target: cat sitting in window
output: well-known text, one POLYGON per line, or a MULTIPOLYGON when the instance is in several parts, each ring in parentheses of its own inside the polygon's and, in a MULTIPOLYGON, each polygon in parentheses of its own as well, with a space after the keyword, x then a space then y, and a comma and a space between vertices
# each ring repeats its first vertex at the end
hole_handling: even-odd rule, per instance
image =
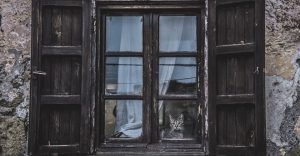
POLYGON ((181 114, 176 118, 174 118, 170 113, 169 115, 169 128, 165 128, 167 129, 161 131, 161 136, 162 138, 179 139, 183 139, 184 123, 184 116, 185 115, 181 114))

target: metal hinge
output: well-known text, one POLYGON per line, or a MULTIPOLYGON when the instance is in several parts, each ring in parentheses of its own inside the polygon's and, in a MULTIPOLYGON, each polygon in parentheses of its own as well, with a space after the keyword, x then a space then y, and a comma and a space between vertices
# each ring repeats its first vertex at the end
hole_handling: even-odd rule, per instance
POLYGON ((252 73, 258 75, 260 71, 259 67, 257 66, 254 72, 252 73))

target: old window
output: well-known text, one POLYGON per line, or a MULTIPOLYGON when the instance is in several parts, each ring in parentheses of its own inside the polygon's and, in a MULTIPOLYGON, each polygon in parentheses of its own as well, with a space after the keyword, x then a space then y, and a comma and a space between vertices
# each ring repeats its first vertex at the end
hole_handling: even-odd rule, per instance
POLYGON ((104 10, 100 9, 101 13, 99 22, 102 29, 98 31, 100 39, 99 42, 99 66, 98 70, 100 81, 99 85, 100 91, 99 102, 100 146, 117 143, 130 143, 137 142, 150 144, 161 143, 171 143, 182 144, 187 142, 201 145, 202 141, 202 122, 201 109, 203 106, 203 96, 204 92, 203 87, 203 53, 202 49, 203 45, 203 36, 201 30, 201 9, 186 11, 182 9, 174 9, 166 12, 160 9, 153 11, 149 10, 146 12, 136 12, 120 10, 117 11, 108 9, 104 10))
POLYGON ((70 154, 97 154, 102 155, 133 154, 169 155, 264 155, 265 145, 264 91, 264 68, 264 0, 100 0, 32 0, 33 7, 32 20, 32 68, 29 147, 29 155, 70 154))

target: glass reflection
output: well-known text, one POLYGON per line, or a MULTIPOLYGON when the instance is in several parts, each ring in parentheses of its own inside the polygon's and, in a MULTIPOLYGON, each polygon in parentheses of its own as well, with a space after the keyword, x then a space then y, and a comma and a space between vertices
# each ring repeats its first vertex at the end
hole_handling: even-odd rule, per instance
POLYGON ((173 94, 195 94, 196 92, 197 85, 196 84, 196 58, 192 57, 162 57, 159 61, 159 93, 160 95, 173 94))
POLYGON ((142 45, 143 39, 142 33, 143 25, 142 20, 142 16, 107 16, 106 19, 106 51, 109 52, 132 51, 130 52, 142 52, 142 45))
POLYGON ((111 138, 137 138, 141 136, 142 132, 143 110, 143 105, 141 100, 106 100, 105 103, 105 137, 106 139, 111 138))
POLYGON ((108 95, 142 95, 143 83, 142 75, 143 71, 143 65, 142 58, 138 57, 107 57, 106 62, 105 88, 105 94, 108 95))
POLYGON ((159 21, 159 48, 161 52, 172 52, 181 51, 192 52, 196 52, 197 48, 196 21, 196 16, 160 16, 159 21))

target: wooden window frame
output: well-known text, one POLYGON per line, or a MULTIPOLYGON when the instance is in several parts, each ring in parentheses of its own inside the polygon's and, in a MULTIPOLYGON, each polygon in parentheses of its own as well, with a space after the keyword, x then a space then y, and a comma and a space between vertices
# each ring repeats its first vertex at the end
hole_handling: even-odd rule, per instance
MULTIPOLYGON (((97 83, 96 110, 96 143, 97 151, 113 152, 114 151, 122 151, 126 150, 138 152, 139 151, 157 152, 160 150, 182 152, 182 150, 194 153, 195 154, 204 154, 204 146, 206 143, 204 131, 205 129, 204 100, 204 37, 205 32, 204 25, 205 12, 204 5, 198 1, 197 3, 190 1, 191 5, 183 6, 182 2, 156 2, 151 4, 131 1, 124 4, 117 3, 113 2, 102 2, 97 3, 96 19, 97 27, 96 25, 97 61, 97 68, 96 66, 97 80, 102 83, 97 83), (118 57, 122 56, 139 57, 143 57, 143 76, 144 82, 151 82, 149 83, 144 83, 143 90, 144 94, 142 95, 144 108, 143 129, 145 135, 138 139, 114 140, 104 143, 103 129, 100 128, 104 125, 103 121, 104 115, 103 110, 104 102, 104 98, 111 99, 126 99, 129 97, 120 95, 116 96, 104 96, 104 74, 105 63, 104 59, 109 56, 118 57), (158 125, 151 123, 151 117, 157 117, 153 119, 158 121, 158 116, 157 112, 153 110, 153 106, 150 104, 156 104, 158 99, 191 100, 196 100, 201 107, 201 130, 200 143, 191 142, 169 141, 158 142, 159 138, 158 134, 150 129, 158 129, 158 125), (156 92, 157 80, 158 61, 158 57, 195 57, 197 61, 197 90, 197 94, 193 96, 175 95, 162 97, 158 98, 156 92), (116 54, 105 54, 105 45, 103 45, 104 40, 103 37, 105 33, 105 26, 102 22, 105 18, 106 15, 128 15, 142 16, 144 20, 143 33, 143 53, 129 53, 123 52, 116 54), (197 53, 186 53, 182 52, 176 53, 158 53, 158 15, 192 15, 197 17, 197 53), (153 65, 149 67, 144 64, 153 65)), ((140 97, 132 95, 130 99, 141 99, 140 97)))
MULTIPOLYGON (((40 59, 41 27, 41 8, 48 5, 55 6, 73 6, 82 7, 82 13, 83 19, 82 23, 83 29, 82 52, 84 55, 82 58, 84 71, 82 84, 83 88, 81 93, 83 97, 80 101, 83 107, 81 117, 83 120, 81 125, 80 144, 76 147, 72 145, 47 147, 44 150, 48 152, 50 148, 52 153, 72 153, 89 154, 93 153, 106 155, 127 154, 171 155, 175 155, 181 152, 179 155, 202 155, 231 154, 233 153, 242 155, 249 152, 244 147, 229 146, 220 150, 217 146, 216 121, 216 86, 214 78, 216 77, 216 60, 215 56, 216 52, 216 6, 220 3, 230 4, 240 2, 251 2, 255 3, 255 48, 255 65, 260 68, 255 77, 255 102, 260 104, 255 107, 255 115, 258 120, 255 121, 255 147, 250 152, 255 152, 253 155, 261 156, 266 154, 265 113, 264 84, 264 71, 265 49, 264 22, 265 0, 208 0, 207 11, 205 8, 205 0, 151 0, 147 1, 131 0, 96 0, 96 8, 92 8, 92 0, 32 0, 32 43, 31 64, 32 70, 38 70, 41 63, 40 59), (99 147, 99 124, 97 124, 99 117, 98 106, 99 94, 98 89, 95 84, 98 80, 96 70, 99 66, 98 55, 100 44, 98 18, 102 9, 111 10, 130 10, 134 8, 136 10, 157 10, 161 9, 165 10, 184 9, 201 9, 201 21, 205 21, 203 16, 207 14, 207 30, 205 30, 204 22, 201 23, 201 30, 203 37, 200 45, 204 45, 204 34, 206 34, 208 52, 206 57, 208 62, 208 82, 207 86, 208 92, 205 100, 207 108, 202 108, 203 112, 203 128, 202 135, 203 139, 201 148, 190 144, 187 146, 171 146, 167 144, 138 144, 134 143, 122 144, 114 144, 109 147, 99 147), (93 19, 95 10, 97 19, 93 19), (94 31, 95 23, 97 28, 96 33, 94 31)), ((39 116, 40 110, 39 99, 39 82, 34 74, 31 81, 30 98, 30 120, 28 152, 29 155, 37 155, 38 149, 39 116)), ((55 49, 46 47, 46 52, 56 52, 55 49)), ((74 51, 74 49, 66 49, 73 52, 78 55, 78 51, 74 51)), ((151 101, 151 96, 146 98, 151 101)), ((204 46, 200 50, 204 51, 204 46)))

